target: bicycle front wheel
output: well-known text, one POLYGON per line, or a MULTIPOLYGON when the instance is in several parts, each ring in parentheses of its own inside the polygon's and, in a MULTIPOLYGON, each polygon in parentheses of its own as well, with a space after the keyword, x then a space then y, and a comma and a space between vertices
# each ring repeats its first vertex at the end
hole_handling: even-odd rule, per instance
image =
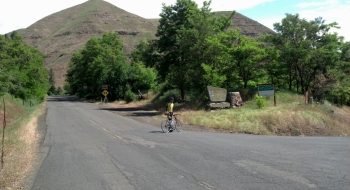
POLYGON ((175 128, 178 132, 182 131, 182 124, 179 119, 175 119, 175 128))
POLYGON ((168 128, 169 125, 168 120, 163 120, 161 124, 161 128, 164 133, 168 133, 169 131, 169 126, 168 128))

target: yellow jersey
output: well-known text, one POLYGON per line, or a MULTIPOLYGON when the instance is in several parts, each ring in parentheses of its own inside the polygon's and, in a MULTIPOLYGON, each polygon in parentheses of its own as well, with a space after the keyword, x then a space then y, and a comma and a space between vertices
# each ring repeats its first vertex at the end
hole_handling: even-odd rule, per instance
POLYGON ((169 112, 173 112, 174 103, 168 103, 167 106, 167 111, 169 112))

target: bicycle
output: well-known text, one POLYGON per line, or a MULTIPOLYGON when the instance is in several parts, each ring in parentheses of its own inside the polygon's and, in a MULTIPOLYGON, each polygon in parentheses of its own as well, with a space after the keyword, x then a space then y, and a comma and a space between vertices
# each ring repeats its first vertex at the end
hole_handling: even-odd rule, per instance
POLYGON ((180 115, 178 114, 174 114, 172 118, 172 120, 167 119, 162 121, 161 126, 162 131, 165 133, 171 132, 173 131, 171 130, 175 130, 179 132, 182 131, 182 124, 179 119, 177 119, 176 115, 180 115), (172 129, 171 122, 174 121, 173 129, 172 129))

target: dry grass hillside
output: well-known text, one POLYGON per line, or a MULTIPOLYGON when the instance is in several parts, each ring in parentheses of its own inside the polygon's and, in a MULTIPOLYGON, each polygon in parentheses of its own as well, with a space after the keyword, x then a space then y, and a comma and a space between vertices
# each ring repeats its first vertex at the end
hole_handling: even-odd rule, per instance
MULTIPOLYGON (((100 36, 106 32, 115 32, 119 33, 124 43, 125 52, 129 53, 141 39, 146 39, 155 38, 158 23, 158 19, 146 19, 131 13, 125 11, 109 3, 102 0, 90 0, 86 2, 50 15, 36 22, 27 28, 16 31, 22 36, 25 42, 36 47, 47 56, 44 66, 48 68, 52 68, 55 74, 56 87, 63 86, 68 65, 73 54, 84 46, 88 39, 94 36, 100 36)), ((240 28, 243 34, 254 37, 267 33, 272 33, 273 31, 253 20, 238 13, 232 18, 233 24, 232 28, 240 28)), ((223 14, 228 14, 231 12, 217 12, 218 15, 223 14)))
POLYGON ((25 42, 36 47, 47 56, 45 63, 45 67, 49 68, 53 68, 56 79, 56 86, 62 86, 64 82, 68 64, 74 52, 82 48, 85 44, 87 40, 94 36, 100 36, 106 32, 118 32, 124 42, 124 47, 126 52, 130 52, 136 43, 141 39, 145 39, 153 37, 157 27, 154 23, 136 15, 127 12, 113 5, 101 0, 90 0, 84 3, 61 11, 48 16, 38 21, 26 29, 17 31, 23 38, 25 42))

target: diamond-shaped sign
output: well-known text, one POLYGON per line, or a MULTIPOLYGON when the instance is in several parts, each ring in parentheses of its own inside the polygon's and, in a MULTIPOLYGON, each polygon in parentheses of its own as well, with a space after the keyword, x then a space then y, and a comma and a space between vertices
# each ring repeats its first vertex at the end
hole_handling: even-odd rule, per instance
POLYGON ((107 96, 109 94, 107 90, 105 90, 101 93, 105 96, 107 96))

